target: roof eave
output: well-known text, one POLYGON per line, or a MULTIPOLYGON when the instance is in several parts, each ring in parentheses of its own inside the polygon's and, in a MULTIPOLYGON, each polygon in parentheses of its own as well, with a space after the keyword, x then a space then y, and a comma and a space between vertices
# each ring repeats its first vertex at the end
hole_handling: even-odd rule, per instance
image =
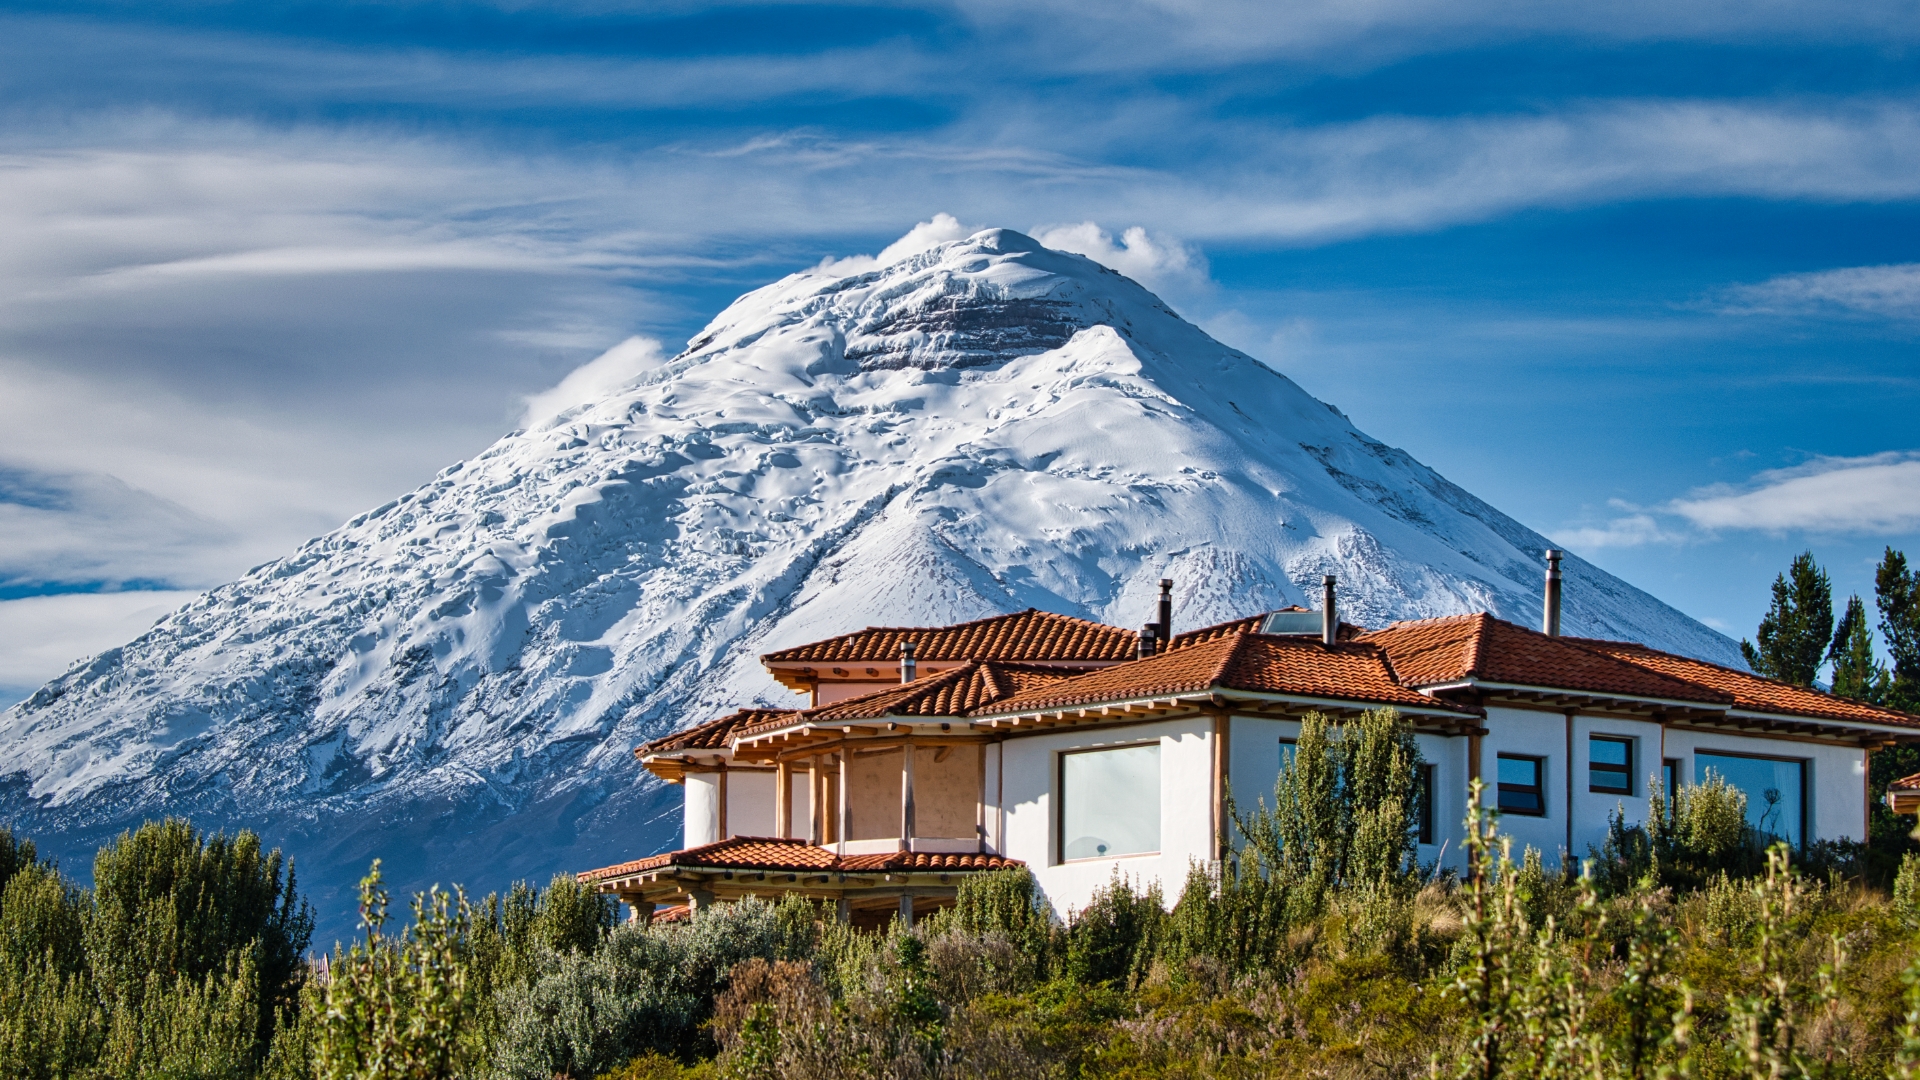
POLYGON ((1500 682, 1470 677, 1441 683, 1408 685, 1424 694, 1434 694, 1451 690, 1526 693, 1634 703, 1642 707, 1724 713, 1731 708, 1731 702, 1712 702, 1629 694, 1618 692, 1500 682))

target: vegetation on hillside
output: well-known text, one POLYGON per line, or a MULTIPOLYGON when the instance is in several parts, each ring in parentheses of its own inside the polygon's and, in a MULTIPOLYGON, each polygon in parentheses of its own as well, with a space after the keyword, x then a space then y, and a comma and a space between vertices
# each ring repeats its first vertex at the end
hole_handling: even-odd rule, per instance
POLYGON ((390 1078, 807 1080, 811 1078, 1218 1077, 1920 1077, 1920 856, 1906 860, 1889 894, 1848 875, 1858 860, 1790 866, 1785 849, 1758 846, 1739 791, 1717 782, 1686 789, 1644 827, 1619 822, 1580 877, 1545 872, 1538 852, 1513 853, 1487 813, 1470 817, 1465 879, 1413 864, 1410 810, 1417 759, 1403 721, 1386 710, 1341 726, 1310 717, 1274 795, 1237 819, 1245 846, 1219 869, 1195 868, 1175 901, 1118 876, 1081 912, 1050 911, 1024 870, 964 878, 957 905, 911 929, 857 933, 805 898, 726 905, 679 924, 616 926, 607 901, 566 877, 471 902, 458 891, 418 896, 398 929, 377 866, 362 885, 363 938, 312 968, 300 962, 311 922, 288 867, 251 837, 202 836, 180 821, 146 826, 102 850, 91 891, 77 889, 11 835, 0 831, 0 1075, 24 1077, 390 1078))

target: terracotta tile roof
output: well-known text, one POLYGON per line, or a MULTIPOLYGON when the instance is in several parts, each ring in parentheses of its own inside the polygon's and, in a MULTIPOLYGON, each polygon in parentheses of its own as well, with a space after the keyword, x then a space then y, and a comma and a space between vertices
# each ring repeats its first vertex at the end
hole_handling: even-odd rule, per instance
POLYGON ((781 717, 796 714, 797 710, 753 709, 741 709, 734 713, 643 744, 634 750, 639 757, 676 751, 727 749, 735 732, 746 728, 765 724, 781 717))
POLYGON ((1731 700, 1735 708, 1777 714, 1920 728, 1920 716, 1858 702, 1698 660, 1655 650, 1641 644, 1590 639, 1567 639, 1586 649, 1650 671, 1711 688, 1731 700))
POLYGON ((1329 650, 1316 639, 1240 633, 1047 684, 976 711, 975 716, 986 716, 1220 690, 1283 694, 1370 704, 1392 704, 1439 711, 1470 713, 1396 683, 1380 649, 1366 644, 1342 643, 1329 650))
POLYGON ((891 852, 891 853, 843 856, 840 860, 840 869, 850 872, 912 871, 918 872, 995 870, 1026 865, 1020 861, 992 854, 976 853, 891 852))
POLYGON ((999 700, 1071 677, 1073 673, 1056 668, 994 662, 973 662, 913 682, 813 709, 782 722, 757 725, 757 729, 779 726, 799 720, 834 721, 888 717, 960 717, 999 700))
POLYGON ((808 843, 803 839, 735 836, 715 843, 653 856, 580 873, 577 879, 587 882, 633 875, 663 868, 669 865, 729 869, 763 869, 772 868, 815 871, 832 869, 836 858, 831 851, 808 843))
POLYGON ((1718 689, 1595 652, 1570 639, 1552 637, 1481 613, 1470 615, 1395 623, 1384 629, 1363 634, 1358 640, 1383 647, 1400 682, 1415 686, 1429 686, 1468 679, 1554 689, 1720 705, 1731 704, 1732 696, 1718 689))
POLYGON ((1019 861, 989 854, 949 854, 896 852, 838 857, 830 850, 799 839, 735 836, 719 842, 579 873, 576 879, 587 883, 641 874, 670 867, 810 873, 826 872, 943 871, 989 870, 1025 865, 1019 861))
POLYGON ((1132 659, 1137 653, 1137 635, 1132 631, 1069 616, 1031 609, 1021 612, 942 627, 877 627, 762 655, 762 663, 853 663, 898 662, 902 641, 914 641, 916 661, 994 660, 1009 661, 1114 661, 1132 659))

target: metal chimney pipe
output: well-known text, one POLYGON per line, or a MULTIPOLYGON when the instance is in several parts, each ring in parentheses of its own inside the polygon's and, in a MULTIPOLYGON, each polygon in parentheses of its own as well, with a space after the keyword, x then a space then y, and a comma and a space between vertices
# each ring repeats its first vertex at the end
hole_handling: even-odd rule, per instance
POLYGON ((1158 613, 1158 641, 1164 645, 1172 640, 1172 614, 1173 608, 1172 593, 1173 581, 1169 579, 1161 579, 1158 613))
POLYGON ((1137 646, 1137 657, 1143 659, 1155 655, 1157 651, 1156 642, 1158 627, 1157 623, 1150 622, 1145 624, 1139 634, 1137 646))
POLYGON ((1548 549, 1544 552, 1547 563, 1544 600, 1543 631, 1547 636, 1561 636, 1562 581, 1561 560, 1564 552, 1554 549, 1548 549))
POLYGON ((901 642, 901 663, 900 667, 901 681, 904 684, 914 681, 917 676, 917 666, 915 658, 915 643, 909 639, 901 642))
POLYGON ((1322 635, 1324 646, 1331 647, 1337 644, 1339 624, 1336 597, 1336 578, 1332 575, 1324 575, 1323 581, 1322 635))

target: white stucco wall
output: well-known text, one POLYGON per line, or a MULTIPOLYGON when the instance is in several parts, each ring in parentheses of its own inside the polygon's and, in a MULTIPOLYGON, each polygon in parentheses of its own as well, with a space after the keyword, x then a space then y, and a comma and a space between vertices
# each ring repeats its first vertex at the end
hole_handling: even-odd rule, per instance
POLYGON ((685 777, 683 786, 685 794, 683 809, 683 848, 691 848, 718 841, 718 777, 717 773, 689 772, 685 777))
MULTIPOLYGON (((1567 773, 1566 720, 1562 714, 1491 706, 1484 724, 1489 733, 1481 739, 1481 775, 1485 782, 1484 805, 1492 809, 1498 805, 1498 754, 1507 753, 1543 758, 1544 815, 1505 813, 1499 819, 1499 832, 1513 838, 1513 858, 1520 862, 1527 846, 1539 850, 1547 867, 1558 867, 1567 846, 1567 773)), ((1463 788, 1467 782, 1464 774, 1459 779, 1463 788)))
POLYGON ((728 771, 728 831, 731 835, 769 837, 775 834, 775 798, 776 778, 773 770, 733 768, 728 771))
POLYGON ((1467 803, 1468 779, 1468 741, 1465 737, 1418 734, 1415 738, 1424 762, 1434 766, 1434 832, 1432 844, 1417 844, 1417 857, 1422 866, 1436 862, 1461 870, 1465 865, 1462 843, 1467 803))
POLYGON ((1111 726, 1013 738, 1001 744, 1004 761, 1001 822, 1004 829, 1004 854, 1024 861, 1059 914, 1085 907, 1097 889, 1107 884, 1117 871, 1143 886, 1159 882, 1169 906, 1177 899, 1191 863, 1211 857, 1213 809, 1211 787, 1212 721, 1204 716, 1155 723, 1111 726), (1158 853, 1058 862, 1055 785, 1060 752, 1129 745, 1152 741, 1160 745, 1161 783, 1161 849, 1158 853))
MULTIPOLYGON (((1663 739, 1661 726, 1655 722, 1576 714, 1574 721, 1573 822, 1573 855, 1577 860, 1591 857, 1604 844, 1611 815, 1619 814, 1630 824, 1643 824, 1648 817, 1650 781, 1660 773, 1663 739), (1630 793, 1626 795, 1591 791, 1590 762, 1591 736, 1602 735, 1628 739, 1631 743, 1630 793)), ((1560 776, 1557 781, 1564 785, 1566 777, 1560 776)))
POLYGON ((1683 782, 1691 782, 1696 773, 1692 753, 1699 749, 1800 760, 1806 761, 1807 835, 1808 840, 1864 839, 1866 813, 1866 752, 1861 748, 1677 729, 1666 733, 1666 756, 1680 759, 1683 782))

